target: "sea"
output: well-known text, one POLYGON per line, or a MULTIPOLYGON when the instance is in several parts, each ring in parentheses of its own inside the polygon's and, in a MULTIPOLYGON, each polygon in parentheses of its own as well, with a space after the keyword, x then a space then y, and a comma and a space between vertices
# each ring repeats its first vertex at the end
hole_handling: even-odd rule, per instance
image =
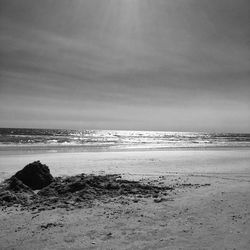
POLYGON ((84 129, 80 130, 60 129, 42 129, 20 128, 0 128, 0 152, 11 150, 22 151, 44 151, 61 152, 69 151, 73 152, 90 151, 135 150, 159 150, 157 149, 163 150, 189 148, 202 148, 206 149, 211 148, 235 148, 250 147, 250 133, 216 133, 194 132, 174 132, 152 131, 136 131, 114 130, 90 130, 84 129))

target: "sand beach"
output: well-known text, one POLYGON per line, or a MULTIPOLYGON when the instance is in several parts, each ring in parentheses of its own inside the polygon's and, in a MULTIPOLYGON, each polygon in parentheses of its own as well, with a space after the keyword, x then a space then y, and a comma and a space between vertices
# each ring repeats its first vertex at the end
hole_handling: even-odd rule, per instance
POLYGON ((154 186, 169 187, 174 188, 156 196, 153 191, 144 196, 139 193, 130 193, 119 195, 110 195, 106 193, 104 198, 95 198, 91 203, 81 202, 70 203, 65 206, 57 205, 49 208, 43 205, 30 209, 18 205, 1 207, 0 218, 1 233, 0 238, 1 249, 249 249, 250 224, 250 170, 249 165, 250 159, 249 148, 233 150, 195 150, 116 152, 68 153, 57 153, 29 155, 1 155, 1 170, 7 178, 28 163, 38 159, 49 166, 54 176, 70 176, 82 173, 99 175, 114 174, 121 174, 122 179, 134 180, 154 186))

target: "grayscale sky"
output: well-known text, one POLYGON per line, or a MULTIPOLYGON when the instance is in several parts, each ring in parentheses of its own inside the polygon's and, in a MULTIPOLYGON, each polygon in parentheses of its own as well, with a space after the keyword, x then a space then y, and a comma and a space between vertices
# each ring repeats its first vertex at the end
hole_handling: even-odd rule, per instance
POLYGON ((0 127, 76 128, 84 128, 183 131, 203 131, 250 132, 250 19, 250 0, 17 0, 0 0, 0 127))

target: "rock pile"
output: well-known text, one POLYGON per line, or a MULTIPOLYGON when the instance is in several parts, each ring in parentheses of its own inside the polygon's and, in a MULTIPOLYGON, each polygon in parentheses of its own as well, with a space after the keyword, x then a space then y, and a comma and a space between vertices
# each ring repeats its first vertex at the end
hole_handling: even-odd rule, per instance
POLYGON ((40 189, 50 184, 54 179, 50 172, 49 168, 45 165, 40 163, 40 161, 36 161, 29 164, 10 178, 6 180, 0 184, 0 205, 5 205, 20 204, 24 205, 29 204, 35 199, 36 195, 33 190, 40 189))
POLYGON ((48 167, 37 161, 30 164, 0 185, 0 205, 6 206, 10 206, 14 204, 19 204, 31 208, 44 206, 42 207, 46 209, 60 207, 65 207, 65 204, 68 204, 79 207, 79 204, 91 204, 89 203, 96 199, 103 200, 108 199, 113 197, 124 196, 156 197, 167 190, 172 190, 172 187, 143 184, 136 181, 130 181, 122 179, 120 175, 102 175, 100 176, 83 174, 69 177, 59 177, 53 178, 48 167), (34 192, 34 190, 39 189, 39 192, 34 192))
POLYGON ((130 181, 122 179, 120 175, 105 175, 101 176, 80 174, 80 175, 63 178, 59 177, 53 182, 48 186, 39 191, 38 195, 45 197, 51 196, 62 197, 69 197, 76 196, 82 199, 92 199, 107 195, 110 197, 113 197, 121 195, 140 195, 145 195, 158 193, 162 191, 172 189, 168 187, 162 187, 149 185, 145 185, 135 181, 130 181))
POLYGON ((34 161, 36 162, 31 163, 26 166, 21 170, 17 172, 14 176, 21 181, 26 185, 32 189, 34 190, 39 189, 41 189, 47 186, 53 181, 53 177, 50 173, 49 167, 39 161, 34 161))

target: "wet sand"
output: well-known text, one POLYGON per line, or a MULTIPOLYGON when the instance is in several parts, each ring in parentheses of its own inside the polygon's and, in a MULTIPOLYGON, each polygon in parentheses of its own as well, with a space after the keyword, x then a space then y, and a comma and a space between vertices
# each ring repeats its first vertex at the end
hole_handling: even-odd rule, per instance
POLYGON ((0 181, 9 177, 27 164, 39 160, 49 166, 51 171, 54 176, 67 175, 74 175, 84 173, 93 173, 122 174, 134 178, 137 176, 153 176, 164 175, 174 173, 236 173, 250 173, 249 162, 250 164, 250 148, 245 148, 241 149, 225 149, 221 150, 215 149, 186 149, 159 151, 138 151, 106 152, 56 153, 45 153, 31 154, 27 151, 24 153, 19 153, 13 152, 7 155, 1 152, 0 157, 0 181))

